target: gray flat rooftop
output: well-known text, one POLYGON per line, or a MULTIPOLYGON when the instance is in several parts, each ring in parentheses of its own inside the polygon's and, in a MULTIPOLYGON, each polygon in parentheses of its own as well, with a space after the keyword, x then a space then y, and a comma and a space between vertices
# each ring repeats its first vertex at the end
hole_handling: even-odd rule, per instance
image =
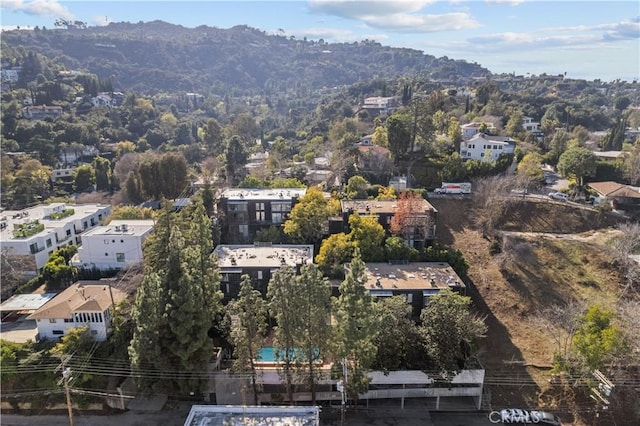
POLYGON ((184 425, 188 426, 233 426, 237 425, 248 426, 268 425, 277 426, 319 426, 319 408, 314 406, 235 406, 203 405, 193 405, 184 425))
POLYGON ((372 263, 366 263, 366 277, 365 286, 369 291, 382 290, 423 290, 465 287, 462 280, 448 263, 440 262, 417 262, 406 264, 372 263))
POLYGON ((104 226, 100 226, 88 231, 83 235, 87 236, 101 236, 134 235, 144 235, 153 229, 154 225, 154 220, 146 219, 144 220, 114 220, 109 223, 109 225, 104 226))
POLYGON ((221 198, 226 198, 231 201, 252 200, 285 200, 300 197, 306 194, 307 188, 277 188, 261 189, 241 188, 225 189, 221 194, 221 198))
POLYGON ((313 262, 313 245, 274 245, 266 246, 244 245, 220 245, 215 248, 214 252, 218 257, 218 266, 222 268, 245 267, 279 268, 285 265, 294 267, 301 263, 308 264, 313 262))
POLYGON ((15 295, 8 299, 0 305, 0 311, 4 312, 11 311, 34 311, 38 309, 54 297, 57 293, 46 293, 42 294, 21 294, 15 295))

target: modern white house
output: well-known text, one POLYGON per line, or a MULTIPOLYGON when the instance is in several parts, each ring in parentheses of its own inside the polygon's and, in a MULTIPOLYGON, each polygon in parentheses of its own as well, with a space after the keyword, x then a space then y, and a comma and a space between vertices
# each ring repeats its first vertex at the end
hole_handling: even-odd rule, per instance
POLYGON ((494 133, 496 130, 495 126, 489 122, 474 122, 470 123, 467 123, 460 126, 462 132, 462 136, 463 140, 469 140, 474 136, 480 133, 482 128, 485 127, 488 132, 494 133))
POLYGON ((513 154, 515 150, 515 141, 509 137, 499 136, 490 136, 482 133, 478 133, 470 139, 461 142, 460 151, 460 156, 464 159, 470 159, 479 160, 487 162, 495 161, 503 154, 513 154))
POLYGON ((101 224, 111 211, 111 206, 96 204, 68 205, 64 203, 55 203, 47 205, 41 205, 18 211, 3 211, 0 220, 0 244, 3 256, 14 257, 22 267, 22 272, 28 275, 39 273, 48 260, 50 255, 57 249, 67 245, 81 245, 83 233, 101 224))
POLYGON ((523 117, 523 129, 526 131, 530 132, 535 133, 540 131, 540 124, 539 122, 535 122, 533 118, 531 117, 527 116, 523 117))
POLYGON ((367 111, 373 116, 387 116, 393 113, 393 112, 397 107, 397 100, 393 97, 385 97, 377 96, 375 97, 369 97, 364 99, 364 103, 361 107, 362 109, 367 111))
POLYGON ((28 319, 35 320, 37 325, 39 340, 58 339, 67 334, 69 329, 87 325, 96 341, 103 341, 107 339, 112 317, 110 310, 112 306, 125 298, 126 293, 110 286, 108 283, 99 281, 86 281, 73 284, 50 300, 30 315, 28 319))
POLYGON ((78 252, 71 260, 71 266, 87 269, 96 268, 100 270, 113 270, 124 269, 143 260, 143 242, 154 229, 154 220, 114 220, 108 225, 96 227, 83 235, 83 246, 78 248, 78 252))

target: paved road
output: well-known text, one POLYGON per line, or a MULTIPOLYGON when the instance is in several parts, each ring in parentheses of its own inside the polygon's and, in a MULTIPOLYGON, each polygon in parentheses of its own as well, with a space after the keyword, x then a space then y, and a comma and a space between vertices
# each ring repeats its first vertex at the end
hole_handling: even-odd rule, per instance
MULTIPOLYGON (((389 407, 372 410, 347 411, 343 422, 339 410, 324 409, 321 415, 321 426, 392 426, 396 425, 419 426, 491 426, 486 413, 439 413, 416 409, 407 409, 403 411, 396 407, 389 407)), ((187 417, 190 405, 185 405, 173 410, 165 410, 155 413, 128 412, 111 415, 94 415, 74 414, 74 426, 178 426, 182 426, 187 417)), ((3 414, 0 420, 0 424, 4 426, 69 426, 69 421, 66 415, 25 416, 3 414)))

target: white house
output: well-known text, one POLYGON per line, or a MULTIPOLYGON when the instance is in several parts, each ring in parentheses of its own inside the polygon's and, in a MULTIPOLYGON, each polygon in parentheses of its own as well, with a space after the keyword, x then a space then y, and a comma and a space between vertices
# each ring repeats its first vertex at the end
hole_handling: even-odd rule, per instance
POLYGON ((50 300, 27 318, 36 321, 39 339, 59 339, 67 333, 69 329, 87 325, 96 341, 106 341, 111 323, 111 307, 126 297, 126 293, 100 281, 87 281, 73 284, 50 300))
POLYGON ((471 159, 485 161, 495 161, 503 154, 513 154, 515 149, 515 140, 508 137, 500 136, 491 136, 481 133, 479 133, 470 139, 461 142, 460 150, 460 154, 463 159, 471 159))
POLYGON ((396 98, 390 97, 384 97, 378 96, 376 97, 369 97, 364 99, 364 103, 361 108, 368 111, 372 116, 387 116, 393 113, 397 106, 396 98))
POLYGON ((533 118, 531 117, 527 116, 523 117, 523 128, 524 130, 529 132, 536 133, 540 131, 540 124, 539 122, 535 122, 533 118))
POLYGON ((64 167, 66 168, 54 169, 52 171, 51 180, 54 184, 57 180, 63 179, 66 179, 71 180, 73 177, 76 167, 64 167))
POLYGON ((471 123, 463 124, 460 126, 463 140, 468 140, 479 133, 481 133, 481 128, 486 126, 486 130, 492 133, 494 133, 496 130, 495 126, 489 122, 473 122, 471 123))
POLYGON ((38 273, 48 260, 50 254, 59 248, 68 245, 82 245, 81 234, 86 231, 99 225, 111 213, 111 206, 96 204, 70 205, 62 203, 46 204, 18 211, 4 211, 0 219, 0 244, 4 255, 19 258, 23 273, 34 274, 38 273))
POLYGON ((153 230, 154 226, 154 220, 114 220, 109 225, 97 227, 83 235, 83 246, 78 248, 78 253, 71 259, 71 264, 76 267, 90 269, 94 267, 101 270, 122 269, 142 261, 143 257, 142 243, 153 230))

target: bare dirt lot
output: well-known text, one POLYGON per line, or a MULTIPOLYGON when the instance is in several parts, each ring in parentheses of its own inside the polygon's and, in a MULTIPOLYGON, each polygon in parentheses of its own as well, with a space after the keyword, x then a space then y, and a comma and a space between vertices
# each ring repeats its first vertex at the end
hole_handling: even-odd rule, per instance
POLYGON ((472 200, 435 199, 431 201, 440 213, 439 236, 441 241, 462 251, 469 265, 468 280, 471 296, 480 314, 485 315, 489 329, 481 351, 481 358, 487 370, 487 384, 491 391, 491 408, 521 407, 526 408, 545 408, 563 414, 562 419, 574 420, 575 411, 592 409, 567 399, 550 383, 554 349, 553 330, 542 328, 537 320, 543 308, 576 300, 590 300, 611 306, 619 293, 620 276, 607 251, 607 244, 617 232, 613 227, 621 218, 601 215, 594 211, 576 209, 558 203, 528 202, 524 201, 510 206, 498 222, 500 227, 495 236, 488 238, 474 228, 472 200), (491 255, 490 250, 493 240, 498 241, 502 253, 491 255))

